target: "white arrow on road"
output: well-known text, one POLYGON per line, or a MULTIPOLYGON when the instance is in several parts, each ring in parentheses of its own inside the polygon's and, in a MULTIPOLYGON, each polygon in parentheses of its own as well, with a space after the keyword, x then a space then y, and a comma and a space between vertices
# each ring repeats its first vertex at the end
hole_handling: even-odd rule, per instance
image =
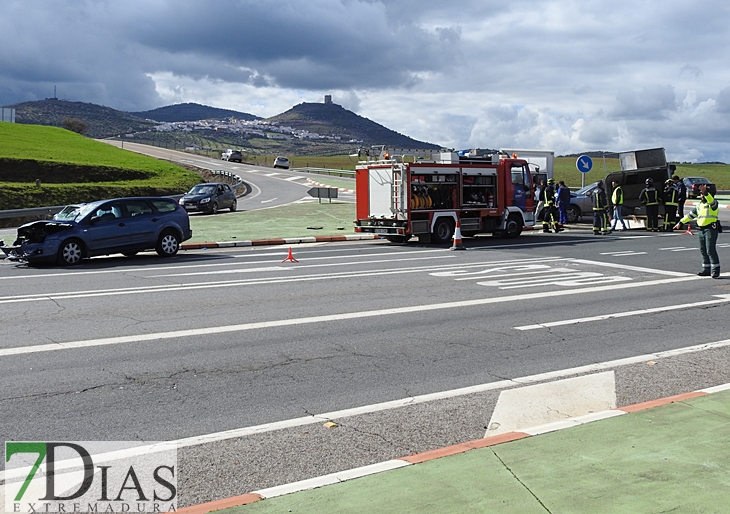
POLYGON ((683 309, 710 305, 728 302, 730 301, 730 295, 712 295, 719 299, 699 302, 646 309, 601 315, 583 318, 579 318, 538 324, 514 327, 515 329, 524 331, 558 326, 567 325, 625 317, 639 315, 683 309))

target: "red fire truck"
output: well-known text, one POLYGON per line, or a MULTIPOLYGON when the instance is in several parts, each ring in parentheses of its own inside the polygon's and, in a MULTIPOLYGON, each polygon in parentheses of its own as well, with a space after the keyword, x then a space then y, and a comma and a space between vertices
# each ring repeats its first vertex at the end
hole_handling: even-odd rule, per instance
POLYGON ((385 152, 375 160, 360 163, 356 168, 357 212, 355 232, 380 234, 391 242, 405 242, 416 235, 420 242, 446 243, 452 239, 458 219, 462 235, 469 236, 484 233, 492 233, 509 237, 518 237, 524 228, 535 224, 534 199, 530 166, 526 160, 502 155, 462 156, 452 152, 434 154, 430 160, 403 157, 393 158, 385 152))

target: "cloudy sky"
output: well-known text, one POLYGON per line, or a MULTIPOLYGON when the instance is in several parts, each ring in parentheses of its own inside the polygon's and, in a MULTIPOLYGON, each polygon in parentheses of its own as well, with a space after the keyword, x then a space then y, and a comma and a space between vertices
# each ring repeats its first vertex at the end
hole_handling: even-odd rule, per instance
POLYGON ((554 150, 558 155, 595 150, 621 151, 664 146, 671 160, 730 162, 730 2, 724 0, 143 0, 1 0, 0 5, 0 106, 51 97, 56 85, 58 98, 99 104, 127 111, 146 110, 175 103, 192 102, 269 117, 302 102, 319 102, 330 93, 335 103, 410 137, 454 148, 504 147, 554 150))

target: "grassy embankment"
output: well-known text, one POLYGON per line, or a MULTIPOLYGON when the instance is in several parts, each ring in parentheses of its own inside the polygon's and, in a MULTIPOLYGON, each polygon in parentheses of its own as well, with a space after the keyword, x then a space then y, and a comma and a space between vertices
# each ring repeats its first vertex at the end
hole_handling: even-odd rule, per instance
POLYGON ((124 196, 176 194, 182 193, 201 180, 201 176, 177 165, 114 147, 60 128, 0 122, 0 210, 57 205, 124 196))
MULTIPOLYGON (((702 164, 677 164, 675 174, 681 177, 694 176, 704 176, 716 185, 718 190, 730 190, 730 165, 702 164)), ((582 174, 575 167, 576 159, 571 157, 555 158, 554 176, 556 180, 564 180, 569 187, 580 187, 582 178, 582 174)), ((589 184, 605 178, 607 174, 616 171, 620 171, 620 163, 618 159, 606 159, 605 166, 602 159, 593 159, 593 169, 585 175, 585 185, 589 184)))

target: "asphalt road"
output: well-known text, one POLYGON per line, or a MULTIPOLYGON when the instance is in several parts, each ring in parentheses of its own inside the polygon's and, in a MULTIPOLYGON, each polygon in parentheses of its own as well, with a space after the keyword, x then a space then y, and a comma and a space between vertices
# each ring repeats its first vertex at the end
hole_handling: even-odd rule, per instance
MULTIPOLYGON (((240 176, 251 188, 250 193, 238 199, 238 210, 250 210, 274 207, 294 203, 304 199, 311 199, 307 192, 312 186, 306 179, 311 178, 313 174, 279 169, 262 166, 256 166, 225 161, 172 150, 134 143, 124 142, 124 148, 160 159, 187 164, 210 170, 220 170, 232 172, 240 176)), ((354 202, 354 195, 345 194, 343 200, 354 202)), ((122 146, 119 141, 104 140, 104 142, 117 146, 122 146)))
MULTIPOLYGON (((521 383, 584 375, 609 368, 615 374, 617 403, 625 405, 730 381, 730 361, 723 347, 667 355, 654 366, 634 357, 723 341, 727 336, 730 281, 696 278, 699 259, 695 238, 680 234, 648 234, 638 231, 597 237, 585 230, 572 229, 560 234, 526 233, 514 242, 490 237, 467 241, 468 251, 455 252, 439 247, 366 242, 296 246, 293 250, 298 263, 283 262, 288 248, 262 247, 183 252, 169 261, 151 254, 93 259, 73 268, 33 268, 0 260, 2 339, 0 345, 0 432, 6 440, 178 440, 181 446, 179 483, 182 505, 220 498, 482 437, 501 391, 521 383), (324 428, 327 419, 339 422, 338 428, 324 428)), ((730 262, 730 244, 721 239, 719 250, 722 262, 730 262)))

